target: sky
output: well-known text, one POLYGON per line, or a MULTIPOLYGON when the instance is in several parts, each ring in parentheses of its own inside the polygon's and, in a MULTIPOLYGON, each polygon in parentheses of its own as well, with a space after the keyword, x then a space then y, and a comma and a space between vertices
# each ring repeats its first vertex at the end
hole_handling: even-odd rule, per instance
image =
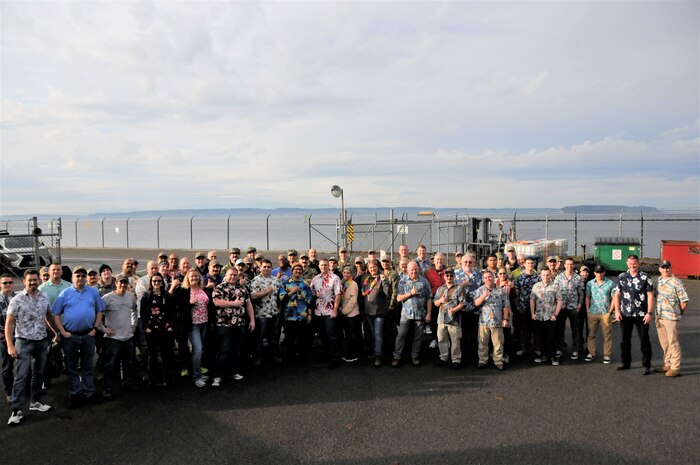
POLYGON ((583 204, 647 205, 659 208, 700 210, 700 2, 23 2, 1 1, 0 10, 0 215, 60 214, 194 208, 338 207, 330 186, 342 186, 346 207, 551 208, 583 204))

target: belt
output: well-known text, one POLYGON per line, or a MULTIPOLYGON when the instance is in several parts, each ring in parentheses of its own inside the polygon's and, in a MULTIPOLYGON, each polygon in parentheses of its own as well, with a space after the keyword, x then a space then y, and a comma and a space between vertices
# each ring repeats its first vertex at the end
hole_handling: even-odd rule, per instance
POLYGON ((66 330, 72 334, 73 334, 81 336, 88 335, 92 330, 92 329, 81 331, 75 331, 68 329, 66 330))

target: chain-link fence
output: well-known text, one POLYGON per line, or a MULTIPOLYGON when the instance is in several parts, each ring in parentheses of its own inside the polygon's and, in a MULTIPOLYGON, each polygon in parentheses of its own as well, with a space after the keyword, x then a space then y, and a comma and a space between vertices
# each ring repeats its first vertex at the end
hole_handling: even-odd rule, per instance
MULTIPOLYGON (((596 237, 633 237, 640 240, 643 255, 650 258, 659 258, 661 240, 679 240, 700 241, 700 214, 645 214, 612 216, 572 214, 492 216, 488 218, 460 215, 438 215, 431 212, 395 215, 393 209, 382 212, 353 210, 348 217, 354 228, 354 241, 349 245, 355 251, 379 250, 396 251, 401 243, 414 250, 422 243, 432 252, 455 252, 487 246, 494 249, 509 240, 563 239, 568 242, 568 255, 591 255, 595 252, 593 246, 596 237)), ((339 216, 315 213, 290 215, 266 215, 216 217, 198 216, 183 218, 86 218, 40 221, 39 226, 46 233, 61 233, 62 245, 70 247, 213 249, 254 246, 262 250, 303 249, 313 247, 330 254, 343 244, 343 230, 339 216)), ((31 233, 31 221, 0 221, 0 228, 15 233, 31 233)), ((52 237, 50 246, 56 246, 52 237)))

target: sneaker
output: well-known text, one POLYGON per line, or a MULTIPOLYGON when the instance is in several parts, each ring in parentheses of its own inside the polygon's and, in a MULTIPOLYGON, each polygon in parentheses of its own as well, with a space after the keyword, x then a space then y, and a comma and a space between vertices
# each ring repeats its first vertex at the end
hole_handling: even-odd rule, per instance
POLYGON ((419 366, 421 363, 420 359, 416 358, 413 358, 412 361, 413 366, 419 366))
POLYGON ((400 360, 398 359, 393 359, 391 363, 391 366, 395 368, 397 368, 399 366, 400 362, 400 360))
POLYGON ((217 377, 216 376, 213 380, 212 385, 214 387, 220 387, 221 383, 221 378, 217 377))
POLYGON ((521 349, 516 352, 516 355, 520 357, 521 355, 522 357, 525 353, 525 350, 524 350, 521 349))
POLYGON ((436 349, 438 346, 438 344, 436 340, 432 340, 430 343, 429 348, 432 349, 436 349))
POLYGON ((665 372, 665 376, 670 378, 677 377, 680 375, 680 371, 678 370, 669 369, 669 370, 665 372))
POLYGON ((382 365, 382 360, 380 356, 376 356, 374 359, 374 366, 377 367, 381 367, 382 365))
POLYGON ((655 372, 660 373, 664 373, 668 372, 671 368, 670 369, 670 365, 665 365, 663 366, 655 367, 655 372))
POLYGON ((32 411, 46 412, 50 410, 51 410, 52 407, 46 404, 44 404, 40 402, 31 402, 29 406, 29 410, 32 411))
POLYGON ((203 376, 202 374, 201 379, 205 382, 209 380, 209 377, 204 375, 203 376))
POLYGON ((429 335, 433 334, 432 330, 430 326, 426 326, 424 330, 424 334, 429 335))
POLYGON ((195 380, 195 386, 198 388, 202 388, 206 386, 206 381, 202 378, 195 380))
POLYGON ((646 376, 651 374, 653 373, 653 369, 652 371, 651 367, 644 367, 642 371, 642 374, 646 376))
POLYGON ((502 364, 498 364, 500 365, 496 365, 496 369, 500 371, 503 371, 505 368, 506 367, 502 364))
POLYGON ((237 373, 236 372, 233 376, 233 378, 235 381, 239 381, 244 379, 245 378, 241 375, 237 373))
POLYGON ((594 360, 596 356, 589 353, 590 354, 586 355, 585 360, 586 362, 590 362, 594 360))
POLYGON ((183 377, 187 377, 189 374, 189 370, 187 369, 182 369, 180 373, 180 376, 183 377))
POLYGON ((557 357, 553 357, 551 362, 552 366, 559 366, 559 361, 557 357))
POLYGON ((611 364, 611 358, 608 356, 604 356, 603 361, 604 364, 611 364))
POLYGON ((20 410, 16 410, 18 411, 13 411, 9 419, 7 424, 10 425, 19 425, 23 417, 23 412, 20 410))
POLYGON ((201 367, 200 372, 203 374, 207 374, 209 372, 208 368, 204 367, 201 367))
POLYGON ((561 350, 557 350, 555 355, 556 357, 560 357, 562 355, 562 351, 561 350))
POLYGON ((577 351, 573 351, 570 358, 572 359, 570 360, 577 360, 578 358, 578 353, 577 351))
POLYGON ((535 363, 543 363, 547 361, 547 357, 543 356, 539 356, 541 357, 536 357, 534 360, 535 363))
POLYGON ((503 364, 504 363, 508 364, 510 360, 508 355, 504 354, 502 357, 503 364))
POLYGON ((344 362, 349 363, 356 362, 358 359, 355 357, 343 357, 341 358, 344 362))

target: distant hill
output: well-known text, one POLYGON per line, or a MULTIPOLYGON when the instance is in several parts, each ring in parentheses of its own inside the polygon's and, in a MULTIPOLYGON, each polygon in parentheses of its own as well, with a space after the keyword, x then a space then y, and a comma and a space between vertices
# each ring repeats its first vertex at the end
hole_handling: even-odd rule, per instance
POLYGON ((572 214, 573 213, 606 213, 635 212, 658 212, 659 210, 653 207, 645 206, 631 206, 609 205, 578 205, 574 206, 566 206, 561 209, 562 213, 572 214))

